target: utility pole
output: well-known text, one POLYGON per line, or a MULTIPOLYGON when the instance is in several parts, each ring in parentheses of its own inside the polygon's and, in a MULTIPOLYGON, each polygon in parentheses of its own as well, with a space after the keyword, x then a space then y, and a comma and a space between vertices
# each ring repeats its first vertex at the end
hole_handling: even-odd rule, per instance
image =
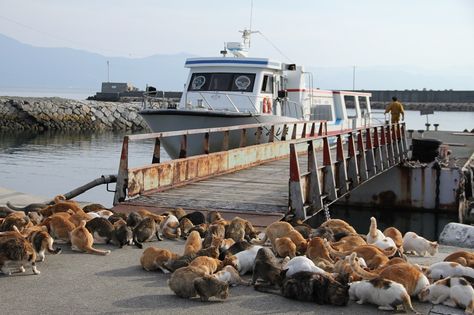
POLYGON ((109 71, 109 60, 107 60, 107 82, 110 82, 109 71))
POLYGON ((354 64, 353 69, 353 91, 355 91, 355 79, 356 71, 356 67, 354 64))

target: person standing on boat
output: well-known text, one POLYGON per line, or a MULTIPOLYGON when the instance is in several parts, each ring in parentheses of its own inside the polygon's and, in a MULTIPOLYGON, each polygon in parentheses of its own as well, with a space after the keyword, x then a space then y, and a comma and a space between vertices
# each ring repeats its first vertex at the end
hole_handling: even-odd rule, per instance
POLYGON ((385 114, 389 113, 390 111, 391 115, 391 123, 398 123, 400 119, 400 114, 402 118, 402 122, 404 119, 404 109, 402 104, 396 99, 398 98, 394 96, 393 98, 392 96, 392 101, 388 106, 385 111, 385 114))

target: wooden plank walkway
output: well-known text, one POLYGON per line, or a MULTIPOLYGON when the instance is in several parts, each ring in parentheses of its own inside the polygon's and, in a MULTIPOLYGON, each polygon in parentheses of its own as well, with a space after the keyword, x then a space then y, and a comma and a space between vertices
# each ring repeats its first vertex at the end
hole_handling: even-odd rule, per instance
POLYGON ((181 207, 185 209, 202 210, 224 210, 242 212, 284 213, 288 208, 289 159, 287 158, 232 173, 219 176, 161 192, 144 195, 129 201, 135 205, 152 206, 163 208, 174 208, 181 207))

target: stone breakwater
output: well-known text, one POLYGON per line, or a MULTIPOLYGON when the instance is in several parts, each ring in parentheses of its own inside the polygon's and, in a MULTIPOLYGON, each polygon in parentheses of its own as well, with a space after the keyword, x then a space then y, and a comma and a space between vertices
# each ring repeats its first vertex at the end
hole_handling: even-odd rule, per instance
MULTIPOLYGON (((74 100, 59 98, 0 97, 0 130, 13 130, 17 131, 26 130, 36 130, 40 131, 45 130, 148 130, 146 123, 138 113, 142 108, 142 103, 138 102, 132 103, 89 101, 74 100)), ((165 107, 170 103, 176 104, 177 100, 161 100, 153 103, 152 107, 156 108, 165 107)))

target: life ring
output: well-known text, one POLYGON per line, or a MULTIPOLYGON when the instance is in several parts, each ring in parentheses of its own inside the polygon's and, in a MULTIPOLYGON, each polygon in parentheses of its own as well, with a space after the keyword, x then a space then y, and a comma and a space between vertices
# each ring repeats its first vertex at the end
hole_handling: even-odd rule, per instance
POLYGON ((262 109, 263 113, 271 113, 272 111, 272 104, 270 98, 264 97, 263 100, 263 107, 262 109))

